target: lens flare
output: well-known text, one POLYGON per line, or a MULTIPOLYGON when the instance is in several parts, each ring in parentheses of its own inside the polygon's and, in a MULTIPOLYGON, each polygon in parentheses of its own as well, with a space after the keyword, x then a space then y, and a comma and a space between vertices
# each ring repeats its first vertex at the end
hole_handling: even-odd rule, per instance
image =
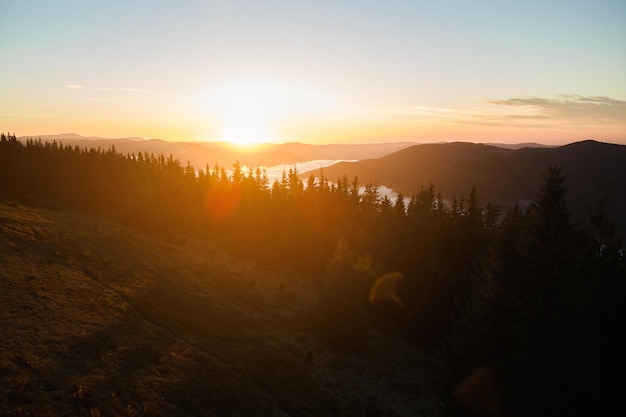
POLYGON ((370 303, 376 305, 388 302, 393 302, 401 308, 405 308, 405 305, 399 297, 399 289, 404 280, 404 275, 400 272, 391 272, 385 274, 378 278, 370 288, 369 299, 370 303))
POLYGON ((218 223, 228 219, 233 215, 239 205, 241 198, 241 187, 236 185, 228 185, 226 186, 218 186, 210 188, 207 194, 206 203, 207 211, 209 218, 212 222, 218 223))

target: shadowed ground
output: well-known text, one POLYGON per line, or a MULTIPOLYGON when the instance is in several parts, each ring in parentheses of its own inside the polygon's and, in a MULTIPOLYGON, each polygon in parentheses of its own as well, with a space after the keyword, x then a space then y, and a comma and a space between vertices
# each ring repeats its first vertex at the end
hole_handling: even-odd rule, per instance
POLYGON ((440 364, 404 342, 371 333, 367 349, 354 355, 331 352, 314 335, 316 298, 312 277, 301 276, 275 265, 265 267, 229 255, 212 243, 173 235, 145 234, 111 221, 75 212, 26 207, 12 202, 0 203, 0 410, 6 416, 109 415, 194 415, 219 416, 244 415, 338 415, 347 416, 440 415, 440 364))

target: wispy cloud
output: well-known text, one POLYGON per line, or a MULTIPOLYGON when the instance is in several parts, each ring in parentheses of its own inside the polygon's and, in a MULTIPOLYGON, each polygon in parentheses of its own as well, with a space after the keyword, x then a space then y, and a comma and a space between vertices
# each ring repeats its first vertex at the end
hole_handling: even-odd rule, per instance
POLYGON ((448 114, 453 113, 455 109, 438 107, 426 106, 398 106, 387 109, 372 110, 372 112, 386 114, 401 115, 421 117, 430 116, 436 116, 448 114))
POLYGON ((105 87, 91 87, 85 86, 78 84, 68 84, 64 86, 69 89, 74 89, 96 91, 121 92, 142 93, 154 93, 154 91, 145 89, 129 88, 105 87))
POLYGON ((581 126, 622 125, 626 124, 626 101, 618 100, 602 96, 561 95, 554 98, 545 98, 532 96, 526 97, 517 97, 506 99, 475 99, 463 106, 451 108, 424 106, 409 106, 372 110, 372 113, 387 115, 393 117, 407 118, 418 121, 467 124, 489 126, 498 126, 540 128, 571 126, 581 126))
MULTIPOLYGON (((485 103, 512 108, 531 110, 535 116, 563 119, 573 119, 599 122, 600 121, 622 121, 626 120, 626 101, 618 100, 603 96, 562 95, 555 99, 549 99, 537 97, 530 97, 512 98, 504 100, 486 100, 485 103)), ((511 114, 511 118, 517 114, 511 114)))

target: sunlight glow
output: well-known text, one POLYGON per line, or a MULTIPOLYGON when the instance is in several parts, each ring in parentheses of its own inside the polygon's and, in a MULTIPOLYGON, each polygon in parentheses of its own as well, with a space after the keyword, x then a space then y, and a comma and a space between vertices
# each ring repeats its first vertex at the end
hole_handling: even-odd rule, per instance
POLYGON ((256 143, 268 143, 273 142, 269 127, 263 118, 254 113, 248 114, 236 111, 221 120, 223 124, 221 129, 220 140, 239 146, 248 147, 256 143))
POLYGON ((285 138, 278 138, 277 133, 282 125, 292 118, 315 115, 324 112, 336 110, 338 102, 333 97, 311 86, 289 80, 254 77, 239 77, 220 80, 205 91, 200 99, 202 106, 216 118, 219 129, 219 135, 218 140, 228 142, 240 146, 249 146, 253 144, 277 142, 285 138))
POLYGON ((272 138, 270 126, 272 118, 276 116, 276 104, 272 100, 272 86, 265 83, 246 81, 221 86, 216 92, 219 117, 221 128, 221 140, 243 146, 254 143, 271 142, 272 138))

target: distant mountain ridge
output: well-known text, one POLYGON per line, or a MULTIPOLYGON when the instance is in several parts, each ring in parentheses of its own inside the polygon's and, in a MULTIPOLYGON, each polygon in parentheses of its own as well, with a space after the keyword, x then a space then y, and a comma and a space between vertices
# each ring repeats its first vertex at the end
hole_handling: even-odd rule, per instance
MULTIPOLYGON (((183 164, 189 163, 198 169, 216 164, 229 168, 236 160, 247 166, 271 166, 283 164, 292 164, 315 160, 358 160, 378 158, 402 149, 417 145, 417 142, 401 142, 350 144, 333 144, 315 145, 293 142, 276 144, 270 143, 256 145, 252 148, 239 147, 223 142, 195 142, 191 141, 173 142, 160 139, 146 139, 138 137, 108 138, 92 136, 82 136, 75 133, 64 133, 33 136, 20 136, 20 140, 31 138, 49 142, 56 141, 68 145, 81 147, 106 149, 114 145, 117 151, 124 153, 133 153, 145 152, 157 154, 171 155, 183 164)), ((525 143, 521 144, 491 144, 499 147, 515 149, 522 147, 545 147, 546 145, 535 143, 525 143)))
POLYGON ((523 143, 508 144, 498 143, 483 143, 486 145, 500 147, 502 148, 515 150, 528 147, 535 148, 542 148, 557 147, 550 145, 546 145, 534 142, 525 142, 523 143))
MULTIPOLYGON (((363 185, 369 181, 386 186, 409 197, 431 183, 445 199, 461 198, 468 195, 471 187, 475 186, 481 203, 491 202, 504 207, 534 199, 541 185, 542 175, 550 164, 560 166, 567 177, 568 199, 576 218, 584 219, 589 215, 599 198, 606 194, 612 202, 609 208, 610 217, 619 229, 622 236, 626 236, 626 151, 626 145, 618 145, 588 140, 558 147, 526 147, 515 150, 488 145, 459 142, 453 143, 416 145, 376 159, 339 163, 324 169, 324 174, 331 180, 347 175, 351 178, 357 176, 363 185)), ((310 173, 302 173, 305 178, 310 173)))
POLYGON ((67 145, 91 148, 109 149, 113 144, 118 152, 127 153, 149 152, 157 155, 161 153, 167 156, 171 155, 183 164, 188 162, 197 169, 204 168, 207 164, 212 168, 216 163, 229 169, 235 161, 239 161, 244 165, 255 167, 260 166, 273 166, 283 164, 292 164, 314 160, 356 160, 376 158, 416 144, 412 142, 403 142, 360 144, 341 144, 313 145, 295 142, 276 144, 268 143, 256 145, 250 148, 241 147, 223 142, 172 142, 159 139, 144 139, 135 137, 119 138, 115 139, 96 137, 86 137, 71 133, 55 135, 23 136, 19 140, 31 138, 49 142, 56 141, 67 145))
MULTIPOLYGON (((370 181, 410 196, 432 183, 445 199, 466 197, 472 186, 476 186, 480 203, 489 201, 505 208, 517 203, 526 203, 534 199, 540 187, 542 174, 549 165, 560 165, 568 179, 569 200, 576 218, 587 218, 600 196, 606 195, 613 201, 608 212, 622 236, 626 236, 626 146, 588 140, 563 146, 552 147, 536 143, 504 144, 480 144, 461 142, 418 144, 413 142, 313 145, 300 143, 260 144, 251 149, 241 148, 222 142, 171 142, 159 139, 147 139, 132 137, 114 139, 81 136, 74 133, 56 135, 22 136, 20 141, 29 138, 60 142, 66 145, 107 149, 113 146, 121 153, 147 153, 171 155, 184 165, 188 162, 197 169, 217 164, 229 169, 236 160, 251 167, 298 163, 315 160, 355 160, 359 162, 343 162, 324 168, 325 175, 332 180, 347 175, 351 177, 358 176, 362 185, 370 181)), ((301 173, 302 178, 319 174, 317 170, 301 173)))

